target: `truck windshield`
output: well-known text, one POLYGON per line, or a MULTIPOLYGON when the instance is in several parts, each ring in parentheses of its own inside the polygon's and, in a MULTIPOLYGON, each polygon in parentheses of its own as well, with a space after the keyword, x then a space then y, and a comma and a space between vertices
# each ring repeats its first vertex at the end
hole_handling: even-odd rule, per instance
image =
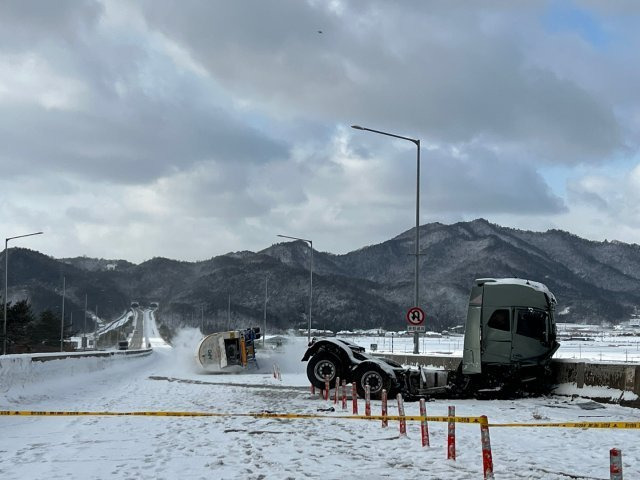
POLYGON ((517 334, 543 341, 546 339, 546 330, 548 313, 542 310, 531 308, 526 309, 517 309, 517 325, 516 332, 517 334))

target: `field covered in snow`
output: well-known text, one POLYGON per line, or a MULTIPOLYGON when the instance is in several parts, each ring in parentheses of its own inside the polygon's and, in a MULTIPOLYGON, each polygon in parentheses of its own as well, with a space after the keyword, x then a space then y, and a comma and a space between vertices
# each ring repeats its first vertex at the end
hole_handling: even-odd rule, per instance
MULTIPOLYGON (((580 340, 559 338, 560 348, 553 358, 578 359, 589 361, 640 363, 640 336, 618 336, 611 332, 607 334, 584 336, 580 340)), ((413 337, 403 336, 398 337, 367 335, 354 335, 345 338, 364 347, 369 351, 371 344, 376 344, 378 352, 413 353, 413 337)), ((435 355, 448 355, 462 357, 463 343, 463 336, 445 336, 438 338, 420 338, 419 346, 420 354, 435 355)))
MULTIPOLYGON (((336 479, 340 478, 467 479, 483 478, 479 426, 457 424, 457 461, 446 461, 446 423, 430 422, 431 448, 421 448, 418 424, 409 421, 407 438, 399 438, 397 421, 384 430, 378 421, 332 418, 351 414, 350 410, 324 411, 335 406, 311 395, 301 359, 307 338, 291 338, 282 351, 266 349, 259 352, 260 369, 241 374, 227 375, 202 374, 195 365, 194 352, 201 335, 195 330, 183 330, 170 349, 152 334, 153 354, 142 358, 123 358, 100 363, 94 359, 58 360, 39 364, 50 371, 45 377, 27 369, 20 375, 8 375, 4 364, 0 371, 0 410, 130 411, 190 411, 241 414, 264 412, 316 414, 328 418, 304 419, 255 418, 248 416, 196 417, 92 416, 0 417, 0 479, 63 478, 92 479, 115 478, 148 479, 336 479), (279 381, 271 375, 273 364, 278 364, 283 377, 279 381)), ((640 478, 640 455, 637 430, 495 427, 490 430, 496 479, 609 479, 609 448, 622 448, 625 478, 640 478)), ((454 405, 458 416, 488 415, 490 422, 640 421, 640 411, 615 405, 601 405, 577 398, 554 396, 510 401, 455 400, 427 402, 428 415, 445 416, 449 405, 454 405)), ((418 415, 418 403, 406 403, 407 415, 418 415)), ((395 400, 389 404, 389 414, 397 413, 395 400)), ((456 350, 448 346, 442 341, 436 350, 456 350)), ((373 414, 380 413, 380 402, 373 402, 373 414)))

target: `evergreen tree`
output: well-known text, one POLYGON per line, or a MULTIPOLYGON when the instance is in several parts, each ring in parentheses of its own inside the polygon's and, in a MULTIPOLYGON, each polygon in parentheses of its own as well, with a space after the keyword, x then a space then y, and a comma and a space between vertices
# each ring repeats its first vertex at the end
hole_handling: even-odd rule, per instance
POLYGON ((37 351, 42 350, 42 347, 59 347, 60 343, 60 317, 48 309, 40 313, 37 319, 30 323, 27 329, 27 335, 29 339, 30 345, 33 351, 37 351))
POLYGON ((22 300, 13 304, 9 303, 7 306, 7 353, 21 353, 29 349, 30 342, 28 336, 28 327, 30 323, 34 321, 35 317, 27 300, 22 300))

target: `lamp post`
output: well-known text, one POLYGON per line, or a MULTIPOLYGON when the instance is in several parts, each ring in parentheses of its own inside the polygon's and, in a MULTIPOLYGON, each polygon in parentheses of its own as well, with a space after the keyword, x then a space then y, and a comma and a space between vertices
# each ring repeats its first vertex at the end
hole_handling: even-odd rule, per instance
POLYGON ((31 236, 43 234, 43 232, 37 232, 33 233, 5 238, 5 281, 4 304, 4 311, 3 334, 3 355, 6 355, 7 343, 7 317, 8 275, 8 244, 9 240, 31 236))
POLYGON ((83 333, 82 342, 83 346, 82 350, 86 352, 88 342, 87 339, 86 331, 87 327, 87 294, 85 294, 85 298, 84 317, 84 322, 83 333))
MULTIPOLYGON (((415 144, 417 148, 417 163, 416 186, 416 216, 415 239, 415 279, 414 302, 414 307, 419 307, 419 242, 419 217, 420 195, 420 140, 394 134, 364 127, 357 125, 352 125, 352 128, 359 130, 367 131, 395 138, 406 140, 415 144)), ((414 331, 414 354, 419 354, 419 331, 414 331)))
POLYGON ((61 323, 60 346, 60 352, 64 352, 64 326, 65 306, 66 284, 66 278, 67 277, 63 276, 63 284, 62 307, 61 323))
POLYGON ((308 243, 310 248, 310 273, 309 296, 309 305, 308 328, 308 343, 310 343, 311 320, 312 318, 312 293, 313 271, 313 251, 312 240, 295 237, 284 235, 276 235, 279 237, 285 238, 302 241, 308 243))
POLYGON ((264 308, 263 328, 262 337, 262 343, 263 349, 265 346, 266 324, 267 316, 267 311, 268 289, 268 281, 269 277, 267 274, 265 277, 265 287, 264 308))

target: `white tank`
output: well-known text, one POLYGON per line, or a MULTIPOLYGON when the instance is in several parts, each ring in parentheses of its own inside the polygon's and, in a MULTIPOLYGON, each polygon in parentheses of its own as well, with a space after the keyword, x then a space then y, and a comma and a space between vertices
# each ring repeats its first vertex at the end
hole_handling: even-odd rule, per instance
POLYGON ((246 353, 244 350, 244 339, 240 331, 228 331, 211 334, 203 338, 200 343, 196 352, 199 365, 205 370, 214 372, 219 371, 228 371, 241 370, 246 364, 246 353))

